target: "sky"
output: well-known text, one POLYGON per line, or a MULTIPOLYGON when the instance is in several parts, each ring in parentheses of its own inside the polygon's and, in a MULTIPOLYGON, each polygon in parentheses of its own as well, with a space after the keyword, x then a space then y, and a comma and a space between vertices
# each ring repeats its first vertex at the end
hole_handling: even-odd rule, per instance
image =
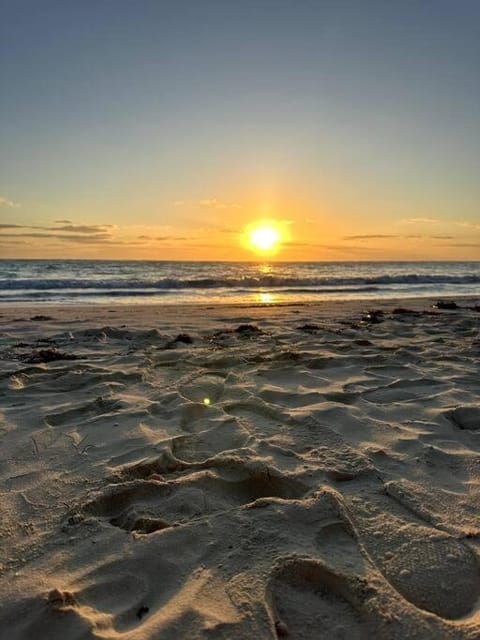
POLYGON ((471 0, 171 0, 0 0, 0 258, 97 258, 183 260, 251 260, 260 258, 246 240, 245 231, 260 220, 275 224, 283 240, 271 260, 480 260, 480 1, 471 0))

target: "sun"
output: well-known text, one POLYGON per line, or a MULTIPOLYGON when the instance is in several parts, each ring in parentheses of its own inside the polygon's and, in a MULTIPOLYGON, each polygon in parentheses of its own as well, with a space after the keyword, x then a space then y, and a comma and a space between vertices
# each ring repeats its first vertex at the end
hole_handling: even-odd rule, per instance
POLYGON ((250 241, 253 247, 262 251, 268 251, 275 247, 275 245, 280 241, 280 236, 277 230, 272 227, 264 226, 252 230, 250 237, 250 241))
POLYGON ((268 259, 272 258, 289 244, 291 237, 290 225, 293 223, 289 220, 279 220, 271 218, 263 218, 252 222, 245 227, 241 239, 241 243, 244 249, 248 250, 268 259))
POLYGON ((248 233, 248 239, 250 247, 257 252, 272 252, 277 249, 282 238, 279 229, 273 225, 267 224, 260 224, 260 225, 252 227, 248 233))

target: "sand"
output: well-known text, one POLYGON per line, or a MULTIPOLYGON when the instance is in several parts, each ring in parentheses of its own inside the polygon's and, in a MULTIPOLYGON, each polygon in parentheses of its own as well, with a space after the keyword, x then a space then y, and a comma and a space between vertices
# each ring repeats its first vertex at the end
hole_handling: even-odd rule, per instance
POLYGON ((480 639, 480 312, 467 308, 477 301, 457 300, 461 309, 433 311, 430 300, 396 302, 338 303, 265 307, 63 307, 0 308, 1 355, 0 366, 0 638, 8 640, 75 640, 87 638, 122 638, 130 640, 209 639, 480 639), (391 313, 399 305, 416 313, 391 313), (384 310, 384 314, 364 314, 371 308, 384 310))

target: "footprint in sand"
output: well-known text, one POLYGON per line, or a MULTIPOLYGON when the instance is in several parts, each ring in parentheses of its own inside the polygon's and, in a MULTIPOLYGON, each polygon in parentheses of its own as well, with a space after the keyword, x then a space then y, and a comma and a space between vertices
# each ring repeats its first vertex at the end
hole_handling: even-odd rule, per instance
POLYGON ((211 402, 218 402, 222 397, 224 390, 224 376, 222 375, 206 374, 208 375, 201 375, 191 381, 180 388, 180 392, 184 397, 193 402, 203 403, 206 398, 211 402))
POLYGON ((52 601, 51 593, 62 596, 62 592, 55 588, 49 595, 47 608, 39 618, 45 622, 46 613, 52 612, 57 614, 59 631, 58 635, 27 637, 63 638, 78 637, 69 635, 65 622, 68 613, 76 622, 78 628, 89 627, 88 631, 82 638, 97 637, 97 631, 100 637, 108 637, 100 632, 106 632, 110 635, 134 630, 145 622, 156 610, 163 599, 168 598, 169 591, 178 581, 178 575, 175 571, 175 563, 163 558, 140 553, 131 558, 111 561, 101 565, 86 573, 72 584, 68 602, 60 600, 52 601))
POLYGON ((415 515, 433 526, 460 537, 469 539, 480 536, 480 522, 478 516, 478 504, 480 504, 480 489, 475 488, 480 478, 478 471, 472 479, 468 478, 464 481, 458 479, 457 486, 453 484, 453 490, 447 490, 437 487, 419 485, 406 479, 388 482, 385 486, 386 493, 415 515))
POLYGON ((415 605, 449 619, 459 618, 469 613, 480 595, 480 578, 477 565, 473 555, 466 547, 452 538, 439 538, 433 539, 411 540, 400 546, 389 560, 385 562, 383 567, 384 573, 396 589, 415 605))
POLYGON ((480 595, 480 573, 477 561, 471 550, 464 544, 450 535, 433 528, 419 524, 403 513, 396 509, 390 498, 378 498, 375 505, 371 500, 367 508, 362 505, 363 500, 357 496, 355 500, 355 509, 349 511, 359 537, 371 559, 394 588, 416 607, 434 613, 443 618, 454 620, 470 614, 480 595))
POLYGON ((161 450, 161 455, 145 458, 145 447, 129 453, 130 464, 121 463, 115 472, 115 476, 123 480, 145 479, 155 474, 165 474, 173 471, 185 469, 192 465, 200 465, 208 459, 224 452, 241 448, 249 441, 249 435, 246 429, 241 426, 236 419, 228 417, 219 421, 215 421, 212 427, 196 434, 183 435, 157 442, 156 447, 157 451, 161 450))
POLYGON ((12 605, 6 605, 2 607, 0 623, 0 637, 10 640, 22 640, 26 639, 47 640, 68 638, 70 640, 85 640, 91 637, 91 624, 89 620, 82 618, 76 607, 69 606, 60 610, 53 604, 49 602, 46 596, 29 597, 19 601, 12 605))
POLYGON ((239 402, 232 402, 223 407, 227 413, 237 418, 250 434, 262 437, 266 435, 277 435, 286 429, 285 423, 287 418, 282 411, 259 398, 252 397, 247 400, 239 402))
MULTIPOLYGON (((90 622, 102 624, 107 615, 111 620, 113 628, 117 631, 123 631, 138 625, 140 618, 138 612, 149 612, 146 606, 151 600, 151 582, 147 571, 138 572, 138 563, 126 561, 115 561, 108 565, 104 565, 84 576, 75 586, 75 598, 80 615, 84 615, 90 622)), ((160 561, 150 560, 150 572, 155 565, 160 574, 165 575, 165 568, 160 561)))
POLYGON ((388 404, 394 402, 405 402, 430 398, 445 390, 447 384, 438 380, 423 378, 416 379, 407 379, 397 380, 389 384, 372 391, 369 391, 363 394, 363 398, 371 402, 382 404, 388 404))
POLYGON ((292 640, 323 638, 330 640, 369 640, 374 637, 370 631, 368 624, 362 618, 354 603, 347 581, 340 575, 335 574, 323 563, 312 558, 293 558, 282 559, 274 569, 272 578, 267 588, 276 623, 277 638, 282 639, 286 637, 292 640))
POLYGON ((224 466, 212 469, 191 472, 168 482, 153 480, 138 480, 109 486, 106 491, 85 506, 85 511, 93 515, 108 519, 111 524, 126 530, 142 533, 152 533, 176 524, 181 524, 194 519, 206 517, 217 512, 222 512, 245 505, 263 497, 297 498, 303 496, 308 489, 301 483, 277 471, 262 467, 248 466, 237 462, 225 460, 224 466))
POLYGON ((111 398, 98 397, 94 401, 80 405, 62 412, 54 413, 45 416, 45 422, 50 426, 59 426, 78 421, 84 421, 93 417, 97 417, 110 414, 118 411, 128 405, 123 401, 111 398))

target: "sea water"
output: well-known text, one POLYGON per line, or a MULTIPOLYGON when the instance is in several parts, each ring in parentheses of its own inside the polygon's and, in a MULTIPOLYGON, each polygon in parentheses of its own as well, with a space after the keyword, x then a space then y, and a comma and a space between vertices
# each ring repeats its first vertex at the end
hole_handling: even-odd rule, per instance
POLYGON ((468 295, 475 296, 480 294, 480 262, 219 262, 125 261, 96 260, 0 260, 0 302, 18 303, 33 302, 108 304, 137 302, 170 304, 199 303, 266 303, 309 301, 332 299, 363 299, 468 295))

